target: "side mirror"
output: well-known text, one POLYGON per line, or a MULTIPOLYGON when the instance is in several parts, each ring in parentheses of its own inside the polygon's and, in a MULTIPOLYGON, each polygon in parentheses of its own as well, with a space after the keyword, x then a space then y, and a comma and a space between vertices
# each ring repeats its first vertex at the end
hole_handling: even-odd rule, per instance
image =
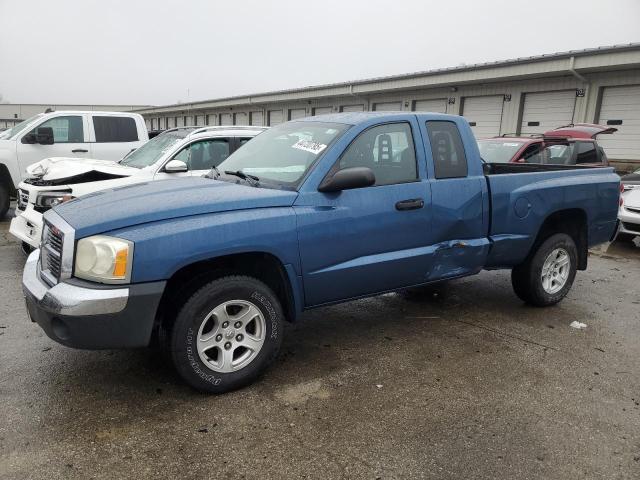
POLYGON ((165 165, 164 170, 167 173, 178 173, 187 172, 188 170, 186 163, 180 160, 175 160, 175 159, 170 161, 165 165))
POLYGON ((52 127, 40 127, 36 128, 35 135, 37 143, 43 145, 50 145, 54 144, 54 138, 53 131, 52 127))
POLYGON ((367 167, 352 167, 337 171, 333 176, 324 179, 318 188, 319 191, 326 193, 371 186, 375 184, 375 176, 372 170, 367 167))

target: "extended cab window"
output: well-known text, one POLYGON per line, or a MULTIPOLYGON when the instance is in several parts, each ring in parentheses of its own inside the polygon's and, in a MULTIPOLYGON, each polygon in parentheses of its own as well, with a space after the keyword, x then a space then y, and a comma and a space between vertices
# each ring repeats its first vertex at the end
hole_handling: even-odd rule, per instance
POLYGON ((182 161, 186 164, 189 170, 210 170, 213 166, 217 166, 229 156, 230 152, 230 143, 228 139, 212 139, 195 142, 186 147, 177 154, 174 159, 182 161))
POLYGON ((415 154, 415 149, 410 126, 407 122, 382 125, 371 128, 361 133, 351 144, 339 160, 339 170, 354 167, 369 167, 374 173, 376 181, 375 185, 385 185, 415 181, 418 177, 415 154))
POLYGON ((577 142, 577 151, 576 162, 577 164, 592 163, 599 163, 599 159, 594 143, 590 142, 577 142))
POLYGON ((434 165, 435 175, 437 179, 466 177, 468 172, 467 162, 461 137, 457 127, 454 122, 446 121, 427 121, 426 126, 430 141, 434 165))
POLYGON ((38 126, 37 128, 48 127, 52 127, 54 138, 54 143, 84 143, 83 118, 80 116, 62 116, 49 119, 38 126))
POLYGON ((128 142, 139 141, 135 119, 129 117, 104 116, 92 116, 93 119, 96 142, 102 143, 119 142, 128 142))

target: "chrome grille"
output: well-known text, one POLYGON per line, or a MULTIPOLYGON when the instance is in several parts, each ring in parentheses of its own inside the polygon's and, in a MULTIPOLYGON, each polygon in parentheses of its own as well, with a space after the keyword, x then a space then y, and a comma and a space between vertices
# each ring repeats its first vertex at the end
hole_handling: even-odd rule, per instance
POLYGON ((28 203, 29 198, 29 194, 26 190, 20 189, 18 191, 17 205, 17 209, 22 211, 25 210, 28 203))
POLYGON ((51 285, 57 284, 60 279, 62 264, 62 257, 64 238, 64 234, 58 229, 49 223, 45 221, 43 232, 41 250, 41 270, 44 280, 51 285))

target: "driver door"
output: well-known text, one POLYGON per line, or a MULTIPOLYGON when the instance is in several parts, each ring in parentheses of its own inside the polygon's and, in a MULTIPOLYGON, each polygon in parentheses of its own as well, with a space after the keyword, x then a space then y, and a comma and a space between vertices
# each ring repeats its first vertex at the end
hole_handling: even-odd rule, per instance
POLYGON ((91 144, 88 138, 88 128, 86 115, 63 115, 48 119, 33 129, 23 134, 17 145, 17 153, 22 179, 26 176, 26 167, 48 157, 64 157, 91 158, 91 144), (54 144, 46 145, 22 143, 26 136, 33 133, 40 127, 51 127, 54 135, 54 144))

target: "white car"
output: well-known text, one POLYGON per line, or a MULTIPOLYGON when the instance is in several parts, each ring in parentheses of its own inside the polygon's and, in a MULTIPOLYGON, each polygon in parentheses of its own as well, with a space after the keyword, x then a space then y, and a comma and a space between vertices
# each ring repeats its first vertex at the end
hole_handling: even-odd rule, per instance
POLYGON ((640 236, 640 188, 636 188, 625 191, 622 195, 622 203, 620 207, 618 217, 620 222, 619 226, 618 235, 624 235, 628 237, 640 236))
POLYGON ((36 115, 0 133, 0 219, 4 218, 9 206, 10 196, 18 185, 27 175, 26 171, 29 166, 43 159, 53 157, 90 158, 109 160, 119 160, 148 141, 148 132, 142 116, 135 113, 87 111, 56 111, 36 115))
POLYGON ((10 224, 10 233, 23 242, 23 249, 39 248, 42 226, 42 214, 57 204, 90 193, 137 183, 188 176, 203 176, 249 140, 266 129, 266 127, 219 126, 214 127, 184 127, 168 130, 153 139, 118 162, 87 159, 57 158, 45 159, 28 168, 29 178, 18 185, 18 200, 15 217, 10 224))

